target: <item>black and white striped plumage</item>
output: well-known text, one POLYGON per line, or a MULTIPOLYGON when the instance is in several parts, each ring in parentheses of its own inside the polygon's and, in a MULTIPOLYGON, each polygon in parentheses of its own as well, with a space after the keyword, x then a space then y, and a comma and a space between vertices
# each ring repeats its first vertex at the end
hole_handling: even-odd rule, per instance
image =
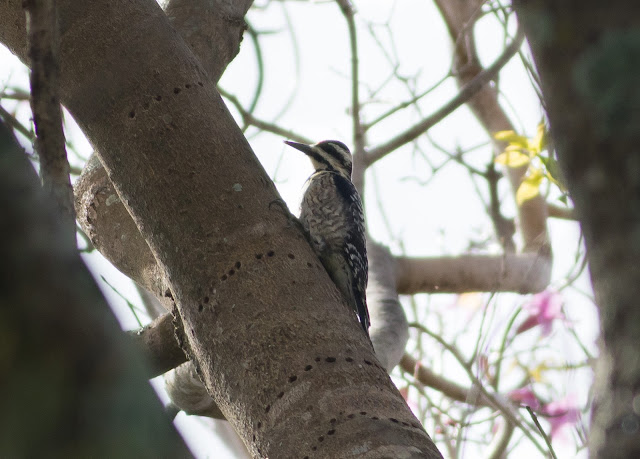
POLYGON ((284 142, 308 155, 316 170, 310 177, 301 205, 300 221, 309 235, 311 244, 333 281, 356 313, 362 326, 367 334, 370 322, 366 301, 366 291, 368 276, 368 263, 367 258, 363 208, 358 192, 351 181, 352 165, 352 157, 350 151, 342 142, 330 140, 308 145, 289 141, 284 142))

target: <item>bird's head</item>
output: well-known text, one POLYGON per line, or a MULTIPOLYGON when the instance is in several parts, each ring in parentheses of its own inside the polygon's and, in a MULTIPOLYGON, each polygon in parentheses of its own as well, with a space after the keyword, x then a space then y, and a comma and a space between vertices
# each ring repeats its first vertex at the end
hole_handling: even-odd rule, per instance
POLYGON ((344 143, 334 140, 325 140, 312 145, 305 144, 289 141, 285 141, 286 144, 303 152, 309 157, 316 171, 324 171, 337 172, 350 180, 352 172, 352 155, 348 148, 344 143))

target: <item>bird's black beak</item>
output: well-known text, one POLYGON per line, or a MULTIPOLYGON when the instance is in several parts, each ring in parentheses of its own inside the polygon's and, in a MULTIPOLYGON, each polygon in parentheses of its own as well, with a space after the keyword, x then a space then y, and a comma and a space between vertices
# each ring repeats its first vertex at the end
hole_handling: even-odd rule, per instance
POLYGON ((292 141, 284 141, 284 143, 300 151, 301 151, 307 155, 311 154, 313 150, 311 146, 306 144, 294 142, 292 141))

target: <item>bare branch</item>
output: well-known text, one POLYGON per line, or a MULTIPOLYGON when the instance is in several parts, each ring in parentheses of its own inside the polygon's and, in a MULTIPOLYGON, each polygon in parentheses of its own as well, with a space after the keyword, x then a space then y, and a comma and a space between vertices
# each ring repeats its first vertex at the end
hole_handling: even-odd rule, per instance
POLYGON ((6 124, 29 139, 32 139, 34 135, 32 131, 26 127, 15 118, 12 114, 7 111, 0 104, 0 120, 4 121, 6 124))
POLYGON ((360 83, 359 78, 359 64, 356 28, 354 18, 354 12, 351 4, 349 0, 336 0, 339 5, 348 25, 350 45, 351 61, 351 94, 352 98, 351 105, 352 124, 354 145, 353 152, 353 166, 352 181, 360 193, 362 198, 364 194, 364 175, 366 167, 364 130, 360 118, 360 104, 359 87, 360 83))
POLYGON ((526 406, 526 409, 536 426, 539 432, 543 438, 549 450, 550 454, 553 459, 557 459, 557 455, 556 455, 551 443, 549 436, 545 432, 540 424, 536 414, 535 414, 530 406, 526 406))
POLYGON ((524 423, 519 419, 519 414, 514 408, 513 404, 500 395, 491 393, 485 388, 483 383, 474 373, 471 363, 466 359, 458 348, 448 343, 440 336, 434 333, 425 327, 418 324, 411 324, 416 328, 429 336, 442 345, 456 360, 465 371, 469 379, 472 381, 474 388, 478 390, 478 397, 483 396, 493 408, 500 411, 507 421, 520 428, 523 433, 541 453, 546 454, 544 449, 535 438, 524 423))
POLYGON ((367 156, 367 164, 370 165, 401 146, 414 140, 443 119, 471 98, 489 82, 494 79, 502 68, 518 51, 521 46, 524 39, 524 34, 520 29, 512 42, 504 51, 500 57, 489 67, 482 71, 461 89, 459 93, 440 109, 434 113, 389 141, 370 150, 367 156))
POLYGON ((21 101, 26 101, 30 100, 30 93, 21 89, 17 88, 10 88, 10 92, 6 92, 6 90, 0 91, 0 99, 5 99, 21 101))
POLYGON ((170 313, 165 313, 148 325, 139 330, 130 332, 130 336, 135 346, 140 349, 149 364, 150 373, 147 377, 152 378, 162 374, 172 369, 185 362, 187 359, 175 336, 173 315, 170 313))
POLYGON ((373 120, 364 124, 363 128, 365 131, 402 109, 406 108, 417 103, 420 99, 424 97, 430 93, 436 88, 442 84, 445 80, 451 76, 450 74, 447 74, 437 82, 429 88, 411 98, 411 99, 401 103, 390 109, 373 120))
POLYGON ((483 406, 490 407, 492 406, 488 400, 482 396, 478 397, 478 392, 449 380, 437 374, 412 357, 408 354, 404 354, 400 362, 401 368, 408 373, 413 375, 416 380, 421 384, 439 391, 443 394, 451 399, 477 406, 483 406))
POLYGON ((299 134, 281 127, 277 125, 257 118, 249 111, 244 108, 238 98, 219 87, 218 90, 222 96, 231 102, 240 114, 245 125, 251 125, 267 132, 270 132, 281 137, 298 142, 310 144, 315 142, 299 134))
POLYGON ((486 459, 501 459, 506 457, 505 453, 512 436, 515 429, 514 424, 503 418, 503 422, 499 427, 487 449, 485 452, 486 459))
POLYGON ((163 298, 167 288, 163 274, 146 242, 140 234, 136 225, 121 201, 99 160, 96 154, 88 160, 82 175, 75 184, 76 207, 79 224, 92 243, 115 267, 159 298, 163 298))
POLYGON ((503 216, 500 209, 500 201, 498 195, 498 181, 501 176, 496 170, 493 161, 488 166, 485 177, 488 183, 490 200, 488 212, 493 223, 495 232, 501 245, 506 253, 511 253, 515 252, 515 245, 513 238, 515 231, 515 224, 513 219, 508 219, 503 216))
POLYGON ((556 205, 555 204, 547 203, 548 213, 549 217, 567 220, 577 220, 574 209, 556 205))
POLYGON ((525 254, 485 255, 462 255, 454 257, 413 258, 407 257, 397 257, 397 291, 402 294, 431 293, 458 293, 480 291, 506 291, 524 293, 535 293, 543 290, 549 283, 551 259, 543 254, 525 254))
POLYGON ((369 281, 366 294, 371 318, 371 326, 370 335, 377 357, 389 373, 398 363, 402 357, 409 336, 407 320, 396 290, 395 259, 387 248, 370 240, 367 244, 367 249, 369 261, 369 281))
POLYGON ((244 31, 247 27, 243 17, 253 1, 247 0, 232 2, 227 5, 223 2, 214 2, 203 0, 170 0, 167 4, 165 11, 173 26, 197 56, 209 75, 214 81, 218 81, 227 66, 239 52, 239 46, 244 31))
POLYGON ((31 104, 36 133, 36 147, 40 160, 42 182, 45 191, 53 197, 58 208, 60 220, 70 240, 75 241, 75 212, 73 204, 73 191, 70 180, 70 168, 67 157, 62 122, 62 114, 59 95, 59 72, 58 51, 59 39, 56 2, 52 0, 28 0, 23 3, 26 12, 31 70, 30 80, 31 84, 31 104))
POLYGON ((193 362, 189 361, 179 366, 165 376, 165 388, 174 405, 181 410, 190 415, 195 415, 204 416, 216 419, 226 419, 218 406, 208 392, 199 375, 193 362))

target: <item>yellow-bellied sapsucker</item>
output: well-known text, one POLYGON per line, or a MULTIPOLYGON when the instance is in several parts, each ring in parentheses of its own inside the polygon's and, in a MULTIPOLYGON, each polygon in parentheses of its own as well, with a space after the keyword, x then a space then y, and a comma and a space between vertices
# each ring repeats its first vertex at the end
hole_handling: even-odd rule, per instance
POLYGON ((359 320, 367 335, 370 322, 366 301, 366 290, 368 278, 368 263, 367 258, 363 208, 359 194, 351 181, 352 167, 352 154, 343 142, 329 140, 310 145, 287 141, 285 143, 303 152, 310 158, 316 171, 308 178, 308 183, 301 205, 300 221, 307 232, 312 246, 331 278, 358 316, 359 320))

